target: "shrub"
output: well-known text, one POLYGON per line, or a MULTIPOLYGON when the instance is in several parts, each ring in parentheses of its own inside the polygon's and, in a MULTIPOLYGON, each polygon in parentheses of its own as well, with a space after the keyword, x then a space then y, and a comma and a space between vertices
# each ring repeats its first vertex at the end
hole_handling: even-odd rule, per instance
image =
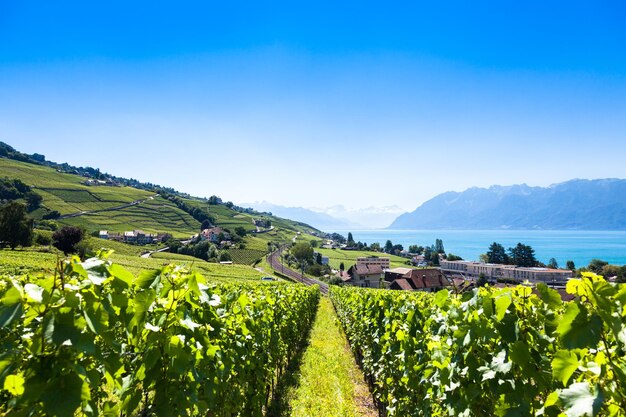
POLYGON ((62 251, 66 255, 77 252, 76 245, 82 240, 84 236, 84 230, 77 227, 71 226, 65 226, 57 231, 52 235, 53 246, 62 251))

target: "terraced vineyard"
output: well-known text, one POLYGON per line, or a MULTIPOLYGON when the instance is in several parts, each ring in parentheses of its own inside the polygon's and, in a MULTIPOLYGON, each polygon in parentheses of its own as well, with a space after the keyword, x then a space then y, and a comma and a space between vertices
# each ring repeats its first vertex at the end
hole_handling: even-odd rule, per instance
POLYGON ((77 217, 60 220, 59 223, 83 227, 90 231, 105 229, 120 232, 128 230, 140 229, 150 232, 168 232, 179 238, 187 238, 198 231, 200 223, 170 202, 160 197, 154 197, 154 193, 130 187, 102 186, 88 186, 83 184, 85 178, 75 175, 57 172, 52 168, 0 158, 0 175, 22 180, 44 199, 41 208, 31 214, 35 216, 42 216, 50 211, 56 210, 62 215, 99 210, 106 210, 139 201, 143 203, 117 210, 86 214, 77 217))
POLYGON ((97 230, 102 229, 116 231, 122 231, 139 229, 150 232, 160 232, 169 231, 176 238, 188 238, 199 231, 200 223, 171 202, 160 197, 155 197, 145 201, 140 204, 118 210, 89 214, 78 217, 65 219, 63 223, 85 227, 90 230, 97 230))
POLYGON ((233 262, 239 264, 246 265, 250 265, 261 259, 266 255, 266 251, 250 249, 232 249, 228 251, 231 256, 233 262))
POLYGON ((238 415, 263 416, 274 398, 288 366, 303 348, 314 318, 320 294, 318 288, 291 284, 212 284, 201 275, 171 265, 134 276, 122 267, 104 260, 91 260, 83 265, 74 259, 64 265, 59 274, 43 276, 0 277, 0 388, 0 415, 94 416, 99 415, 209 416, 222 417, 238 415))

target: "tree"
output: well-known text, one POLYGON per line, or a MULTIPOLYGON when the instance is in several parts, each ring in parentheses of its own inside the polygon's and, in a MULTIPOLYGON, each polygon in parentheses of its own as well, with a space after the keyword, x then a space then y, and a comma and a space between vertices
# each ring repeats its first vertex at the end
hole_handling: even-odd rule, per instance
POLYGON ((26 208, 23 204, 12 201, 0 207, 0 241, 7 243, 12 250, 19 245, 26 246, 30 244, 33 234, 33 220, 26 218, 26 208))
POLYGON ((386 253, 391 253, 393 249, 393 243, 389 240, 387 240, 385 244, 384 251, 386 253))
POLYGON ((317 248, 318 246, 318 241, 314 240, 310 241, 310 245, 314 248, 317 248))
POLYGON ((232 259, 230 253, 227 251, 221 251, 219 255, 219 261, 222 262, 227 262, 232 261, 232 259))
POLYGON ((397 255, 404 250, 403 246, 400 244, 394 244, 392 248, 392 253, 397 255))
POLYGON ((375 242, 370 245, 370 250, 378 252, 380 252, 381 248, 380 243, 376 242, 375 242))
POLYGON ((53 211, 48 212, 42 216, 42 219, 47 220, 52 219, 56 219, 60 217, 61 216, 60 212, 56 210, 51 210, 53 211))
POLYGON ((216 246, 212 244, 212 245, 209 246, 208 253, 208 260, 213 262, 217 262, 219 254, 216 246))
POLYGON ((551 269, 558 269, 559 267, 557 260, 553 257, 549 260, 547 267, 551 269))
POLYGON ((322 263, 322 255, 321 253, 317 253, 316 258, 316 260, 317 264, 321 265, 322 263))
POLYGON ((463 259, 462 257, 455 255, 451 253, 447 255, 446 259, 449 261, 462 261, 463 259))
POLYGON ((307 273, 311 275, 316 276, 318 277, 322 275, 323 270, 322 266, 318 264, 314 264, 307 268, 307 273))
POLYGON ((488 280, 484 274, 485 273, 480 273, 478 280, 477 279, 476 284, 478 287, 482 287, 488 284, 488 280))
POLYGON ((601 275, 606 279, 607 279, 611 277, 618 277, 620 273, 620 267, 616 265, 612 265, 608 264, 610 265, 606 265, 602 268, 601 275))
POLYGON ((53 233, 52 238, 53 246, 62 251, 66 255, 77 252, 77 246, 79 242, 83 239, 84 235, 84 230, 80 228, 72 226, 65 226, 53 233))
POLYGON ((182 246, 181 242, 172 238, 168 240, 165 243, 166 246, 169 247, 169 252, 174 253, 178 253, 180 248, 182 247, 182 246))
POLYGON ((211 219, 206 219, 202 221, 200 229, 201 231, 209 228, 212 227, 212 222, 209 220, 211 219))
POLYGON ((523 267, 533 267, 537 265, 537 261, 534 254, 534 250, 530 246, 519 243, 514 247, 509 249, 509 255, 511 260, 516 266, 523 267))
POLYGON ((244 227, 240 226, 238 226, 233 230, 235 230, 235 234, 236 234, 241 237, 245 237, 247 233, 244 227))
POLYGON ((566 269, 568 269, 573 271, 577 270, 576 269, 574 261, 570 260, 569 259, 566 263, 566 269))
POLYGON ((353 236, 351 232, 348 233, 347 241, 347 245, 350 246, 354 246, 355 242, 353 238, 353 236))
POLYGON ((303 276, 304 274, 304 270, 306 265, 312 263, 313 259, 314 252, 312 248, 309 243, 302 242, 295 245, 291 248, 291 254, 297 261, 300 265, 303 276))
POLYGON ((501 264, 505 264, 509 262, 509 260, 504 248, 502 245, 494 241, 490 246, 486 254, 487 256, 487 263, 501 264))
POLYGON ((608 262, 598 259, 593 258, 595 259, 592 259, 588 266, 588 269, 593 272, 597 274, 601 274, 603 268, 607 265, 608 265, 608 262))
POLYGON ((301 242, 303 243, 298 243, 291 248, 291 255, 294 256, 299 263, 311 263, 313 259, 314 252, 312 248, 309 243, 301 242))
POLYGON ((332 276, 329 281, 329 285, 340 285, 344 282, 343 281, 340 276, 332 276))
POLYGON ((344 271, 345 270, 345 266, 343 262, 341 262, 339 266, 340 271, 344 271))
POLYGON ((192 252, 192 256, 203 260, 208 261, 209 257, 209 242, 207 241, 201 241, 193 245, 192 252))
POLYGON ((445 253, 445 252, 442 240, 440 239, 436 239, 435 244, 435 250, 436 252, 441 254, 445 253))
POLYGON ((29 212, 35 210, 40 207, 41 203, 43 199, 40 195, 33 192, 29 192, 26 197, 27 201, 27 207, 29 212))
POLYGON ((409 245, 408 250, 409 253, 414 254, 418 254, 418 245, 409 245))
POLYGON ((209 196, 208 203, 210 205, 217 205, 221 203, 222 201, 220 198, 214 195, 213 194, 210 198, 209 196))

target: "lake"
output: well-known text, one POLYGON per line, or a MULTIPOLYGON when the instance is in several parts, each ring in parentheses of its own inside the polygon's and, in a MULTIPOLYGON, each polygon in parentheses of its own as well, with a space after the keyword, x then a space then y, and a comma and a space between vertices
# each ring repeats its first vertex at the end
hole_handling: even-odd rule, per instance
MULTIPOLYGON (((395 244, 402 244, 406 250, 409 245, 416 244, 424 246, 434 244, 436 238, 442 239, 446 252, 460 256, 466 260, 477 260, 480 254, 487 252, 489 245, 495 241, 501 244, 507 249, 515 245, 519 242, 531 246, 535 251, 536 258, 540 261, 546 263, 553 257, 558 261, 560 267, 564 267, 567 260, 573 260, 577 267, 585 266, 594 258, 602 259, 612 264, 622 265, 626 264, 626 231, 519 230, 350 230, 355 240, 370 244, 378 241, 383 246, 388 238, 395 244)), ((345 236, 349 231, 345 230, 338 232, 345 236)))

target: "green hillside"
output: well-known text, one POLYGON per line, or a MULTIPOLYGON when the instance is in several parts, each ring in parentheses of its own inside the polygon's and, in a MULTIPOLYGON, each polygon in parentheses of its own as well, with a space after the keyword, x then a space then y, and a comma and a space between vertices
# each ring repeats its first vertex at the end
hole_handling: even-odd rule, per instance
POLYGON ((57 222, 68 225, 82 226, 89 232, 104 229, 116 232, 138 229, 153 233, 170 232, 174 237, 185 238, 197 232, 200 225, 195 219, 172 203, 148 191, 122 186, 89 186, 84 184, 86 179, 81 176, 59 172, 49 167, 0 158, 0 176, 19 179, 28 185, 43 198, 42 206, 31 214, 35 219, 39 219, 47 213, 57 210, 61 215, 57 222), (82 212, 88 212, 79 216, 66 218, 65 216, 78 214, 82 212), (139 203, 126 207, 122 207, 134 202, 139 203))
MULTIPOLYGON (((56 210, 61 216, 54 221, 62 225, 82 226, 89 234, 103 229, 112 232, 121 232, 133 230, 141 230, 152 233, 169 233, 178 239, 186 239, 199 232, 200 222, 193 217, 185 207, 180 208, 172 201, 154 192, 127 186, 87 185, 87 177, 58 171, 52 167, 0 157, 0 177, 20 180, 32 188, 34 192, 43 198, 41 206, 29 214, 37 221, 56 210)), ((238 227, 243 227, 248 233, 239 247, 230 249, 231 259, 236 263, 249 265, 261 259, 267 253, 269 244, 280 244, 290 242, 298 232, 311 232, 316 230, 301 223, 237 208, 229 204, 217 204, 209 205, 207 200, 193 197, 179 197, 187 207, 200 209, 210 216, 216 225, 232 232, 238 227), (255 219, 269 220, 272 225, 271 230, 256 233, 255 219)))

